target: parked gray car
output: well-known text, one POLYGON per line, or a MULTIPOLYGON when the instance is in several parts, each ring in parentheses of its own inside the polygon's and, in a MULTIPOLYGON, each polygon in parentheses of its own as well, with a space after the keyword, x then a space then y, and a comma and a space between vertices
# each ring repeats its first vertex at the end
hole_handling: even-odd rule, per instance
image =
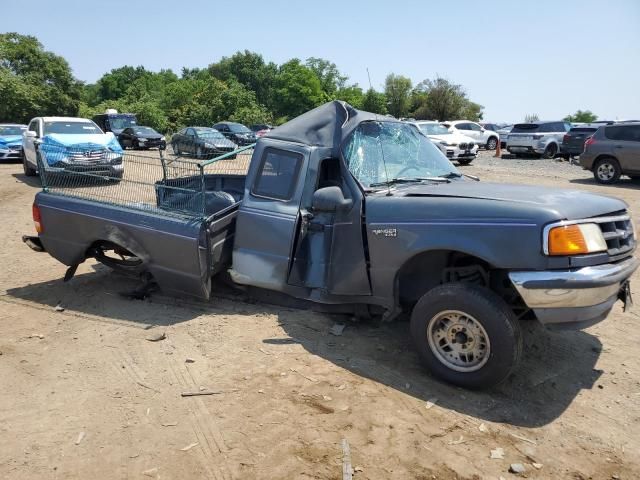
POLYGON ((611 184, 617 182, 623 174, 635 179, 640 179, 640 122, 633 122, 602 126, 584 143, 584 151, 580 156, 580 164, 584 169, 592 171, 596 181, 603 184, 611 184))
POLYGON ((510 154, 531 154, 548 158, 554 158, 560 151, 560 147, 564 136, 571 128, 571 123, 563 121, 535 121, 537 122, 515 124, 508 136, 506 148, 510 154))

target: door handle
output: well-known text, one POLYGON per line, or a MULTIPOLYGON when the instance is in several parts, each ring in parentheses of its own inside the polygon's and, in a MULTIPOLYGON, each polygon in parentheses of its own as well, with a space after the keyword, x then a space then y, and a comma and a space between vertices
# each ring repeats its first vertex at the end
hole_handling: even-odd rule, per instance
POLYGON ((623 147, 625 146, 617 145, 615 146, 614 147, 614 148, 619 149, 625 148, 623 147))

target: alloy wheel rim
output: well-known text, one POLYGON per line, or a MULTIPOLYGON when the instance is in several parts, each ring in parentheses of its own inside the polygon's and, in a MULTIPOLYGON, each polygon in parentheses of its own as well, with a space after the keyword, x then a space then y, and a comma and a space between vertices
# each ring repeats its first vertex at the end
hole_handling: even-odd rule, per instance
POLYGON ((479 370, 487 363, 491 353, 489 337, 483 326, 472 316, 464 312, 456 310, 447 310, 438 313, 429 320, 427 327, 427 339, 431 350, 438 360, 448 368, 460 372, 473 372, 479 370))
POLYGON ((606 181, 612 179, 615 173, 615 171, 612 165, 608 163, 604 163, 599 166, 597 172, 598 170, 598 174, 599 178, 606 181))

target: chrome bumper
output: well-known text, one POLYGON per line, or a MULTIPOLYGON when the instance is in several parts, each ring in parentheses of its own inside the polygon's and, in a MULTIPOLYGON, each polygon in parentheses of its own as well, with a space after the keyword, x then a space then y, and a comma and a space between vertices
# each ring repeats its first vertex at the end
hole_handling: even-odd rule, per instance
POLYGON ((621 289, 640 264, 639 260, 631 258, 619 263, 594 266, 565 271, 518 271, 509 273, 510 280, 527 306, 532 309, 541 322, 547 324, 578 323, 582 325, 591 324, 604 319, 615 302, 621 289))

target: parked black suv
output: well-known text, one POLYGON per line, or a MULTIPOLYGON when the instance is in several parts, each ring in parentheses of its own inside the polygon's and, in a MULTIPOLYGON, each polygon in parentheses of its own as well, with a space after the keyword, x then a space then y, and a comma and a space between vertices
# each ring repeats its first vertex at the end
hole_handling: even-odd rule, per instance
POLYGON ((256 134, 243 124, 232 122, 221 122, 216 124, 212 127, 220 132, 228 139, 240 146, 249 145, 256 142, 257 139, 256 134))
POLYGON ((631 122, 604 126, 599 128, 584 144, 584 151, 580 156, 580 164, 584 169, 592 171, 596 181, 603 184, 611 184, 617 182, 622 174, 627 175, 634 179, 640 179, 640 122, 631 122))

